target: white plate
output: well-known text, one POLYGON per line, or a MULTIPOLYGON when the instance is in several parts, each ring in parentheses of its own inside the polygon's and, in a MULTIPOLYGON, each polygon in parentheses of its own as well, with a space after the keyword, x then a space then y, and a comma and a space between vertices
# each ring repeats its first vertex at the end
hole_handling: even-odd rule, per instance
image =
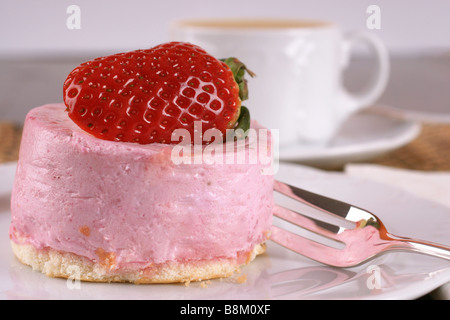
MULTIPOLYGON (((450 281, 450 265, 448 261, 413 253, 387 253, 358 267, 346 269, 331 268, 312 261, 283 248, 269 241, 266 255, 258 256, 255 261, 242 269, 242 273, 233 278, 200 283, 192 283, 188 286, 172 284, 158 285, 109 284, 99 283, 78 283, 60 279, 49 278, 24 266, 15 259, 11 251, 8 236, 10 216, 8 205, 9 193, 1 195, 0 216, 0 299, 195 299, 223 299, 227 300, 246 299, 412 299, 417 298, 450 281), (246 281, 240 284, 237 277, 246 277, 246 281)), ((276 178, 326 195, 336 197, 371 210, 390 226, 391 231, 400 235, 417 237, 450 245, 450 212, 446 207, 415 197, 398 189, 367 181, 350 178, 340 173, 330 173, 299 166, 282 164, 276 178)), ((10 175, 15 166, 10 166, 6 171, 10 175)), ((5 185, 4 179, 0 184, 5 185)))
POLYGON ((286 147, 280 147, 280 160, 290 161, 322 168, 335 167, 340 167, 349 162, 360 161, 367 160, 398 148, 413 140, 419 134, 421 126, 418 121, 411 119, 396 117, 391 117, 386 113, 380 113, 365 111, 351 116, 346 122, 333 140, 327 145, 310 145, 300 143, 286 147))

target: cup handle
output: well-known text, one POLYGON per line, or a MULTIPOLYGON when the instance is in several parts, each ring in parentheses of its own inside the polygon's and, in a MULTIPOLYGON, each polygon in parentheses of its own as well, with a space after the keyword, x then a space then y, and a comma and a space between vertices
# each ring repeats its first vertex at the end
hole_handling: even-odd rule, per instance
POLYGON ((359 92, 351 93, 343 87, 342 89, 343 93, 344 106, 347 112, 353 112, 368 106, 376 101, 381 96, 385 89, 389 79, 390 67, 389 55, 385 46, 378 37, 370 33, 364 32, 355 32, 345 35, 343 46, 344 68, 345 68, 349 60, 351 48, 358 43, 362 43, 368 46, 375 55, 376 69, 369 84, 359 92))

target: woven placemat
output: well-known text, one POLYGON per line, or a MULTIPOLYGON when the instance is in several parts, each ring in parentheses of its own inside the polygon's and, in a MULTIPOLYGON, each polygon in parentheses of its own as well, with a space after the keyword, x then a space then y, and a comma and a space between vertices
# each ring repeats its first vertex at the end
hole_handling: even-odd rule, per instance
MULTIPOLYGON (((446 171, 450 170, 450 124, 423 124, 422 130, 418 137, 408 144, 400 148, 366 162, 388 166, 415 170, 436 171, 446 171)), ((22 128, 20 125, 7 122, 0 122, 0 162, 16 161, 18 157, 22 128)))
POLYGON ((418 137, 408 144, 400 148, 366 162, 382 165, 407 169, 429 171, 446 171, 450 170, 450 124, 438 124, 424 123, 421 132, 418 137))
POLYGON ((18 159, 20 143, 22 132, 22 126, 13 123, 7 122, 0 122, 0 163, 15 161, 18 159))

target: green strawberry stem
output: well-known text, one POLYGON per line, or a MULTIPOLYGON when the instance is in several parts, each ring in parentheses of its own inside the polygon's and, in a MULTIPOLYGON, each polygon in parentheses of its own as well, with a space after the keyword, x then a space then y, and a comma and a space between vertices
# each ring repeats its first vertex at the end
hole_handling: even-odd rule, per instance
POLYGON ((235 132, 237 129, 242 129, 244 133, 246 133, 250 127, 250 114, 248 108, 244 107, 246 106, 241 106, 239 118, 238 118, 236 127, 234 128, 235 132))
POLYGON ((243 101, 248 99, 248 90, 247 81, 245 78, 245 71, 252 77, 256 76, 252 71, 247 68, 245 64, 236 58, 230 57, 231 58, 220 59, 227 64, 231 70, 234 76, 234 78, 239 87, 239 96, 242 102, 243 101))
MULTIPOLYGON (((248 69, 244 63, 234 57, 229 57, 231 58, 221 59, 224 63, 228 65, 232 72, 235 80, 238 85, 239 89, 239 96, 242 102, 243 101, 248 99, 248 88, 247 81, 245 78, 245 73, 247 73, 252 77, 256 76, 252 71, 248 69)), ((241 138, 245 138, 247 132, 250 127, 250 112, 245 106, 241 106, 239 112, 239 116, 237 120, 234 128, 235 132, 235 137, 239 139, 241 138), (238 132, 235 131, 238 129, 242 129, 244 133, 244 136, 238 132)))

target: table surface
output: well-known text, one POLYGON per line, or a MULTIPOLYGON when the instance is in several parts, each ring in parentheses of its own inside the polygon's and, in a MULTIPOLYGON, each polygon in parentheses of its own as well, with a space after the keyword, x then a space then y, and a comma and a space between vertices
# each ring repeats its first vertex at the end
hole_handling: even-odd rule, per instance
MULTIPOLYGON (((416 57, 415 60, 407 59, 396 60, 394 73, 389 86, 382 101, 393 101, 401 109, 414 112, 418 111, 433 115, 439 115, 433 121, 423 120, 421 132, 416 139, 401 148, 365 161, 365 163, 378 164, 392 167, 428 171, 450 171, 450 123, 447 118, 443 116, 444 121, 435 121, 441 115, 450 116, 450 61, 449 57, 436 61, 431 61, 416 57), (423 77, 423 86, 411 85, 407 88, 405 82, 418 75, 423 77), (405 97, 405 90, 411 93, 405 97)), ((0 61, 0 65, 5 72, 0 73, 0 163, 16 161, 18 157, 23 121, 26 112, 34 106, 30 101, 34 101, 36 105, 59 101, 57 92, 43 90, 53 83, 57 86, 77 63, 62 61, 46 61, 42 62, 30 61, 0 61), (14 88, 21 81, 27 83, 29 87, 14 88), (27 90, 26 94, 20 90, 27 90)), ((350 80, 350 86, 359 83, 360 78, 368 71, 367 64, 361 63, 358 72, 353 71, 353 76, 350 80)), ((431 293, 421 299, 433 299, 435 295, 431 293)))

